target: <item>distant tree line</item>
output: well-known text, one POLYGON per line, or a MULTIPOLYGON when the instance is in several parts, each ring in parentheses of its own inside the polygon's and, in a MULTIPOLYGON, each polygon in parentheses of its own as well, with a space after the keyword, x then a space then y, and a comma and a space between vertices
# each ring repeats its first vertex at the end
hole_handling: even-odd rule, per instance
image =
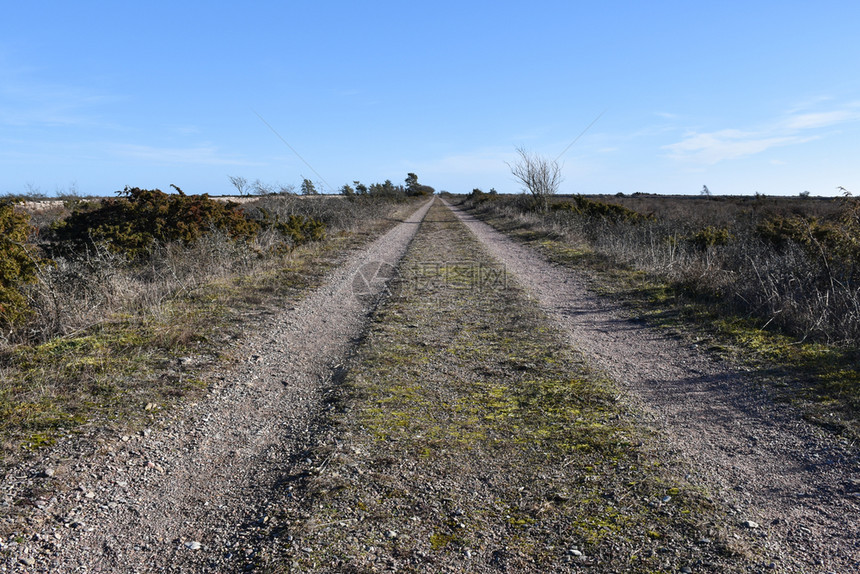
MULTIPOLYGON (((381 183, 374 183, 366 185, 356 180, 349 184, 344 184, 338 191, 341 196, 371 196, 389 198, 423 196, 433 195, 436 191, 433 187, 419 183, 416 173, 408 173, 404 185, 395 185, 388 179, 381 183)), ((258 180, 250 183, 245 177, 229 176, 230 182, 237 190, 240 196, 251 195, 296 195, 296 188, 292 185, 273 185, 265 184, 258 180)), ((321 195, 319 189, 323 184, 316 184, 308 178, 303 178, 298 194, 305 196, 321 195)))
POLYGON ((375 183, 368 186, 358 181, 353 181, 353 185, 345 184, 339 190, 341 195, 348 196, 357 196, 366 195, 382 197, 413 196, 426 196, 433 195, 436 190, 432 187, 418 183, 418 176, 413 173, 408 173, 405 181, 405 185, 394 185, 389 179, 382 183, 375 183))

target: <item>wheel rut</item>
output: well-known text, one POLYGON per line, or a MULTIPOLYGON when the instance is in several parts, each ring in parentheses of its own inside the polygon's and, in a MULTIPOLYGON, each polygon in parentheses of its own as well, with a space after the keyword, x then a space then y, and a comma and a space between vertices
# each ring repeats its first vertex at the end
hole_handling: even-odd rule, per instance
POLYGON ((598 367, 626 389, 627 398, 659 432, 667 452, 677 455, 690 466, 688 472, 734 513, 739 523, 752 521, 774 566, 785 572, 854 572, 860 562, 860 501, 856 478, 860 469, 856 447, 802 420, 802 415, 790 406, 771 401, 761 379, 765 375, 709 357, 703 352, 635 321, 618 306, 588 290, 585 278, 574 271, 548 262, 533 250, 519 244, 461 210, 448 205, 499 261, 528 288, 538 304, 565 330, 572 345, 585 354, 598 367))
MULTIPOLYGON (((39 481, 50 480, 62 485, 49 497, 36 499, 30 520, 34 536, 3 557, 12 572, 229 572, 248 565, 259 567, 260 535, 299 467, 309 467, 317 424, 327 410, 327 396, 342 364, 363 333, 378 298, 431 206, 431 200, 404 222, 350 259, 326 284, 292 306, 253 325, 237 354, 243 358, 224 372, 212 373, 210 392, 205 399, 158 418, 140 433, 82 447, 80 443, 58 444, 49 456, 53 477, 37 476, 38 467, 22 468, 4 485, 10 498, 38 488, 39 481)), ((761 382, 761 374, 710 357, 630 318, 621 308, 589 292, 584 276, 554 265, 462 211, 451 209, 529 293, 537 305, 563 329, 572 345, 625 390, 625 399, 656 430, 669 460, 681 460, 679 469, 733 513, 739 524, 751 521, 776 572, 855 572, 860 554, 860 504, 857 449, 804 422, 790 406, 772 403, 761 382)))
POLYGON ((50 455, 51 477, 33 475, 33 469, 7 485, 7 493, 22 493, 44 479, 61 486, 50 499, 38 501, 30 521, 36 534, 8 557, 13 571, 86 572, 223 572, 254 561, 256 529, 266 522, 273 492, 288 479, 311 442, 315 423, 326 408, 326 394, 339 367, 362 334, 375 302, 386 284, 381 275, 398 264, 433 201, 431 200, 338 269, 324 285, 287 309, 251 325, 237 355, 244 358, 221 373, 209 373, 210 391, 204 399, 163 416, 137 434, 92 444, 82 453, 80 444, 58 444, 50 455))

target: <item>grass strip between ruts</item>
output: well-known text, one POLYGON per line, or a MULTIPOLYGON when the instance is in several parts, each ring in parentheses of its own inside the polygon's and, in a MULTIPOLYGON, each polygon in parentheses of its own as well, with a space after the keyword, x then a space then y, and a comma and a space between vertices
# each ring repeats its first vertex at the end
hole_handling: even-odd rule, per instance
POLYGON ((56 441, 58 437, 113 427, 122 432, 148 422, 155 411, 199 396, 206 389, 206 370, 231 360, 231 349, 260 315, 275 313, 286 304, 295 303, 324 281, 326 275, 350 253, 396 223, 393 219, 363 222, 357 230, 303 246, 250 274, 233 276, 204 285, 190 293, 182 293, 162 303, 159 308, 108 317, 103 322, 85 330, 39 344, 21 345, 0 351, 0 469, 56 441))
POLYGON ((688 292, 682 285, 673 285, 660 278, 615 262, 611 256, 598 253, 582 245, 573 245, 539 224, 525 224, 507 216, 472 211, 481 220, 514 239, 536 250, 550 261, 586 273, 593 291, 622 303, 640 319, 705 348, 717 357, 726 357, 759 373, 760 379, 770 381, 770 391, 775 400, 794 403, 809 421, 843 435, 846 443, 860 439, 860 349, 803 341, 768 328, 767 322, 748 316, 740 316, 726 302, 688 292))
POLYGON ((401 265, 391 296, 381 304, 338 392, 327 436, 314 452, 315 466, 272 523, 276 537, 284 543, 278 569, 349 572, 396 571, 568 571, 591 565, 602 571, 671 572, 687 566, 697 571, 740 571, 752 561, 756 545, 718 510, 701 491, 673 476, 672 466, 658 456, 658 438, 637 426, 635 415, 616 402, 614 384, 589 369, 512 278, 484 250, 448 209, 437 202, 428 214, 401 265))

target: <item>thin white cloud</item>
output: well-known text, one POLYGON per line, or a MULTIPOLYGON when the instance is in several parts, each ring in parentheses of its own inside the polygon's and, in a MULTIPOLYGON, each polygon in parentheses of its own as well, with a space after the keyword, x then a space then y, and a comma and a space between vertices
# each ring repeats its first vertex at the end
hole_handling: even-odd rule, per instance
POLYGON ((496 172, 502 169, 507 169, 505 162, 513 161, 516 156, 512 150, 495 149, 497 150, 483 150, 448 156, 425 162, 411 162, 407 164, 406 168, 420 174, 424 172, 463 175, 478 175, 496 172))
POLYGON ((95 111, 105 104, 117 100, 114 96, 97 93, 85 88, 51 84, 42 84, 12 81, 0 86, 0 125, 22 127, 38 125, 47 126, 92 125, 98 123, 94 115, 95 111))
POLYGON ((49 71, 43 68, 23 65, 0 51, 0 125, 15 128, 67 126, 104 127, 117 127, 104 119, 103 112, 105 106, 122 100, 118 95, 80 82, 66 82, 47 79, 52 77, 49 71))
POLYGON ((857 121, 860 117, 860 111, 848 109, 834 111, 814 113, 803 113, 794 115, 789 117, 784 120, 784 127, 789 130, 796 130, 813 129, 832 126, 848 122, 857 121))
POLYGON ((257 162, 253 162, 240 158, 223 156, 215 146, 203 146, 184 148, 171 148, 129 144, 116 144, 111 147, 112 153, 120 158, 138 160, 155 163, 168 164, 222 165, 240 165, 244 166, 257 165, 264 165, 257 162))
POLYGON ((357 89, 343 89, 341 90, 335 90, 334 92, 336 96, 347 98, 361 95, 363 93, 357 89))
POLYGON ((670 152, 670 158, 693 161, 697 163, 714 164, 721 161, 735 159, 763 152, 770 148, 801 143, 815 138, 805 138, 797 136, 767 137, 760 133, 748 132, 737 130, 722 130, 717 132, 707 133, 690 133, 680 142, 663 147, 670 152))
POLYGON ((663 146, 671 159, 693 163, 713 165, 722 161, 737 159, 762 153, 773 148, 801 144, 825 137, 821 130, 860 121, 860 108, 855 102, 834 110, 811 112, 806 108, 796 108, 762 128, 746 130, 726 129, 709 132, 688 131, 679 142, 663 146))
POLYGON ((169 125, 164 128, 171 132, 182 136, 191 135, 195 135, 201 133, 201 129, 194 125, 169 125))
POLYGON ((785 114, 792 115, 812 109, 822 105, 823 104, 828 104, 836 99, 833 96, 821 94, 822 95, 813 96, 803 100, 797 101, 795 105, 787 110, 785 114))

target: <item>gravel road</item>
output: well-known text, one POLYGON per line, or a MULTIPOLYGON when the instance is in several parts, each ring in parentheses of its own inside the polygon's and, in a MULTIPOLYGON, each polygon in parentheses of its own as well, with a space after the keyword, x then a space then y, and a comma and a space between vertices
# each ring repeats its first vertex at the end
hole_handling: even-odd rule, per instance
POLYGON ((458 216, 522 284, 528 286, 537 303, 568 333, 572 345, 584 353, 592 363, 622 385, 632 403, 661 432, 667 452, 688 462, 693 482, 701 484, 733 511, 738 521, 756 529, 776 572, 860 572, 860 464, 856 447, 803 421, 800 413, 788 406, 770 401, 762 384, 762 374, 706 356, 705 352, 637 322, 616 305, 588 291, 585 278, 573 271, 553 264, 466 213, 454 208, 458 216))
POLYGON ((109 440, 62 442, 40 459, 12 470, 3 482, 4 501, 30 500, 33 505, 29 521, 32 534, 0 545, 6 556, 0 572, 230 572, 255 559, 254 531, 266 521, 272 493, 294 470, 296 463, 302 461, 317 419, 326 406, 325 395, 338 369, 362 333, 387 272, 400 260, 431 204, 431 200, 402 223, 351 258, 322 287, 283 312, 259 319, 236 352, 243 358, 227 371, 208 375, 213 383, 205 399, 155 419, 152 425, 138 433, 109 440), (33 492, 50 490, 54 494, 32 497, 33 492))
MULTIPOLYGON (((0 542, 0 572, 232 572, 257 560, 258 537, 291 475, 310 464, 305 459, 334 377, 365 328, 377 294, 403 254, 430 206, 430 201, 407 220, 352 257, 322 287, 280 313, 259 318, 235 353, 242 359, 225 371, 210 374, 211 388, 204 400, 154 418, 150 426, 131 436, 62 441, 39 458, 12 470, 3 481, 3 505, 26 499, 31 505, 27 536, 0 542)), ((535 300, 569 335, 571 343, 624 388, 627 400, 656 428, 670 458, 682 460, 692 482, 701 485, 759 535, 775 572, 856 572, 860 553, 860 465, 856 448, 805 422, 790 406, 770 402, 760 374, 710 357, 700 350, 632 320, 622 309, 588 291, 586 280, 573 270, 558 267, 456 208, 459 217, 522 284, 528 286, 535 300)))

